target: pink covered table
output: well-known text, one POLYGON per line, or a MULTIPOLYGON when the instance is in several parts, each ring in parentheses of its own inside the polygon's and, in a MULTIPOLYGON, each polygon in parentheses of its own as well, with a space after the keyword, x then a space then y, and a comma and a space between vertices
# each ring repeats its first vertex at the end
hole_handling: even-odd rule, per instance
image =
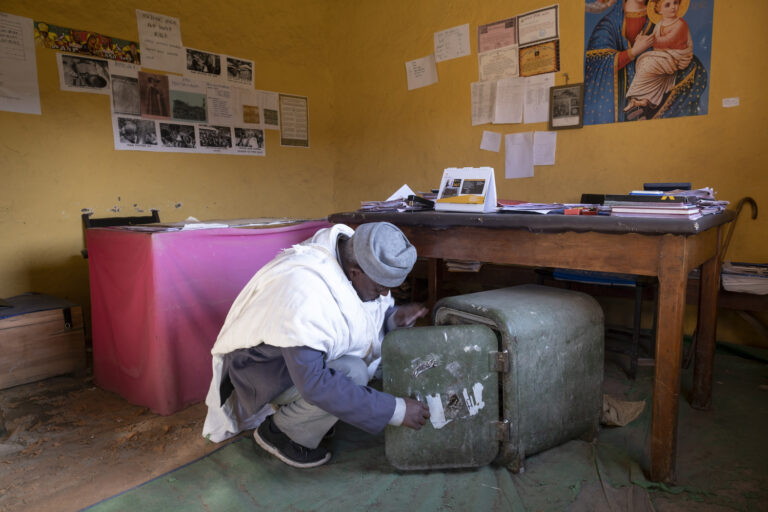
POLYGON ((144 406, 159 414, 171 414, 204 399, 212 376, 210 351, 232 303, 241 289, 258 270, 281 250, 309 238, 319 229, 330 225, 323 221, 309 221, 295 224, 255 229, 230 227, 187 231, 143 232, 117 228, 90 228, 86 233, 89 258, 94 373, 97 386, 118 393, 132 403, 144 406))

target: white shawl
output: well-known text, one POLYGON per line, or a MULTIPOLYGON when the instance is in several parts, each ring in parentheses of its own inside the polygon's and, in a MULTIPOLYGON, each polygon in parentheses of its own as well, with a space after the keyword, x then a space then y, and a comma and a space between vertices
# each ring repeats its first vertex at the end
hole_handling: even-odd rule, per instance
POLYGON ((224 355, 238 349, 254 347, 264 342, 277 347, 305 346, 324 352, 328 361, 346 355, 352 355, 363 358, 369 362, 380 354, 381 330, 385 313, 394 303, 390 295, 366 303, 362 302, 339 264, 336 252, 336 243, 340 235, 352 236, 354 230, 344 225, 336 225, 319 231, 313 238, 284 251, 259 271, 238 295, 229 312, 212 351, 213 376, 206 399, 208 411, 202 434, 216 443, 249 428, 255 428, 271 410, 268 405, 253 416, 247 418, 237 402, 235 392, 221 405, 219 390, 224 355))

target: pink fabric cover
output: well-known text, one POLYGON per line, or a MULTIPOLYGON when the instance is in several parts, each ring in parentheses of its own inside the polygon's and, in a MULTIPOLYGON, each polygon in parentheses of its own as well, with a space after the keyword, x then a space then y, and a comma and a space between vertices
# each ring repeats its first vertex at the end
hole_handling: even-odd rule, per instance
POLYGON ((116 392, 133 404, 145 406, 159 414, 168 415, 204 399, 212 376, 210 352, 231 305, 239 292, 255 273, 281 250, 309 238, 319 229, 331 225, 323 221, 311 221, 289 226, 262 229, 230 228, 150 233, 107 228, 88 229, 86 233, 89 258, 94 371, 96 384, 104 389, 116 392))

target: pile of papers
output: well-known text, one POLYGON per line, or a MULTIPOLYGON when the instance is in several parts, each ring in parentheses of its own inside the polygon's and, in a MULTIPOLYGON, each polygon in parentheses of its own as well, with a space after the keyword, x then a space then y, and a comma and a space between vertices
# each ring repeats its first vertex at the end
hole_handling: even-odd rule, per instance
POLYGON ((518 204, 503 204, 499 209, 500 212, 521 213, 548 214, 553 213, 563 213, 565 206, 564 204, 556 203, 520 203, 518 204))
POLYGON ((279 218, 224 219, 200 221, 194 217, 189 217, 181 222, 115 226, 111 228, 113 229, 143 232, 160 232, 183 231, 207 229, 236 228, 247 228, 274 227, 293 224, 306 221, 303 219, 279 218))
POLYGON ((768 294, 768 264, 735 263, 725 262, 722 267, 721 276, 722 284, 724 289, 729 291, 764 295, 768 294))
POLYGON ((366 212, 384 212, 389 211, 394 212, 413 211, 430 210, 434 209, 434 201, 417 194, 406 184, 404 184, 386 200, 382 201, 361 201, 361 208, 357 211, 366 212))
POLYGON ((411 195, 406 197, 383 201, 361 201, 361 207, 358 211, 367 212, 398 211, 396 212, 430 210, 434 209, 434 202, 416 195, 411 195))
POLYGON ((676 190, 667 193, 689 198, 696 202, 694 203, 701 208, 701 215, 715 214, 723 212, 729 204, 729 201, 719 200, 716 199, 713 189, 709 187, 693 190, 676 190))

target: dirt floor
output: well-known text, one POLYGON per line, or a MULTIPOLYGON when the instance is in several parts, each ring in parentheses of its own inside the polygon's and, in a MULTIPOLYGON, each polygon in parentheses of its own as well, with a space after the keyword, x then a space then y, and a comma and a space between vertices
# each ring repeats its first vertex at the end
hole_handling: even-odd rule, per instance
MULTIPOLYGON (((96 387, 89 377, 64 376, 0 391, 0 472, 0 511, 63 511, 78 510, 132 488, 199 458, 223 446, 206 441, 201 434, 206 409, 202 402, 171 416, 160 416, 142 407, 131 405, 119 396, 96 387)), ((768 445, 764 440, 768 425, 768 358, 757 361, 718 352, 715 368, 713 407, 711 411, 694 411, 683 400, 680 405, 678 448, 679 487, 653 486, 649 491, 655 510, 662 512, 682 512, 768 511, 768 445)), ((602 431, 601 437, 624 449, 645 469, 648 464, 648 428, 651 400, 648 401, 643 417, 626 427, 602 431)), ((627 380, 624 372, 615 365, 607 364, 604 392, 629 400, 650 399, 653 376, 653 366, 641 367, 636 381, 627 380)), ((686 370, 683 377, 683 396, 690 385, 692 370, 686 370)))
POLYGON ((131 405, 117 395, 95 387, 90 378, 58 377, 0 391, 0 408, 4 415, 4 431, 0 426, 0 510, 77 510, 147 481, 221 447, 200 437, 206 408, 202 402, 171 416, 159 416, 145 408, 131 405))

